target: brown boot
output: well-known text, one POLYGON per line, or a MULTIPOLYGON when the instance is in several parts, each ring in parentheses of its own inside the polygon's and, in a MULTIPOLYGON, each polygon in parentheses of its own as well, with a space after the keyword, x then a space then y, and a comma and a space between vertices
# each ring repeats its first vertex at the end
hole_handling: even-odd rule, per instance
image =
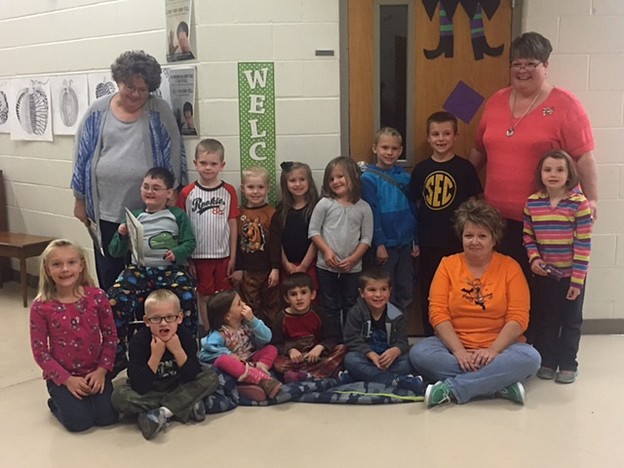
POLYGON ((239 378, 239 382, 244 383, 257 385, 261 387, 268 398, 274 398, 281 388, 282 384, 274 378, 272 378, 259 369, 247 365, 245 373, 239 378))

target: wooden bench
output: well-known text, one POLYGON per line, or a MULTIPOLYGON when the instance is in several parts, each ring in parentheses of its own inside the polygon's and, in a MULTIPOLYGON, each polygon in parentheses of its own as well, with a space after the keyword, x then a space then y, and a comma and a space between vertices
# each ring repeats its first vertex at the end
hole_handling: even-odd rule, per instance
MULTIPOLYGON (((40 255, 48 244, 54 238, 11 232, 8 231, 8 218, 6 208, 6 198, 2 171, 0 171, 0 257, 7 257, 19 259, 20 269, 20 278, 23 301, 23 306, 27 308, 28 302, 28 293, 26 259, 31 257, 40 255)), ((0 288, 7 276, 3 270, 8 269, 5 261, 0 267, 0 288)))
POLYGON ((40 255, 53 238, 25 234, 0 231, 0 257, 5 257, 18 258, 20 266, 20 279, 22 291, 23 302, 23 306, 27 308, 28 302, 28 293, 27 276, 26 259, 32 257, 40 255))

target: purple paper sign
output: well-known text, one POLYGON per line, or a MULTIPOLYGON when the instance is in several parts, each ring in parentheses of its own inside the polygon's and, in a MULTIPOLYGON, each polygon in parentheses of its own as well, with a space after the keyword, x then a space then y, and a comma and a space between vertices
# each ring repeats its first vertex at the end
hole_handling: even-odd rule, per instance
POLYGON ((472 88, 462 81, 459 81, 457 85, 450 94, 443 106, 443 109, 451 113, 466 123, 469 123, 475 115, 485 98, 478 93, 472 88))

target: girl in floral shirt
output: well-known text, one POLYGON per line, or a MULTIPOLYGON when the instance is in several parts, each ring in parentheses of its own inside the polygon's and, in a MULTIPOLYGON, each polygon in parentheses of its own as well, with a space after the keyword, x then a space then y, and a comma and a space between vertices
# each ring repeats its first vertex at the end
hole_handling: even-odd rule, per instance
POLYGON ((30 320, 31 346, 35 361, 42 369, 50 397, 47 404, 56 418, 71 432, 85 431, 93 426, 103 426, 116 423, 118 416, 111 403, 112 384, 107 374, 112 370, 117 342, 116 330, 108 298, 102 290, 93 286, 93 281, 89 275, 83 250, 71 241, 60 239, 51 242, 43 252, 41 259, 39 292, 31 307, 30 320))

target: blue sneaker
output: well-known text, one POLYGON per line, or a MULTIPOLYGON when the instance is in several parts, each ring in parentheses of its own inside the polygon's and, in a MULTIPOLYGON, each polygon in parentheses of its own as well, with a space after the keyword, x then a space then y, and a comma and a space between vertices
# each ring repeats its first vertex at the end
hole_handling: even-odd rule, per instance
POLYGON ((418 375, 407 374, 399 376, 395 380, 396 386, 411 391, 417 395, 422 395, 422 391, 423 381, 422 377, 418 375))
POLYGON ((351 382, 351 378, 349 373, 347 370, 343 370, 338 373, 337 379, 338 385, 343 385, 347 384, 351 382))
POLYGON ((159 408, 157 408, 138 415, 137 422, 142 434, 146 440, 152 439, 155 435, 166 427, 167 419, 163 411, 159 408))
POLYGON ((434 384, 430 384, 427 388, 425 393, 424 402, 427 407, 435 406, 451 402, 453 397, 452 392, 450 388, 444 381, 439 381, 434 384))

